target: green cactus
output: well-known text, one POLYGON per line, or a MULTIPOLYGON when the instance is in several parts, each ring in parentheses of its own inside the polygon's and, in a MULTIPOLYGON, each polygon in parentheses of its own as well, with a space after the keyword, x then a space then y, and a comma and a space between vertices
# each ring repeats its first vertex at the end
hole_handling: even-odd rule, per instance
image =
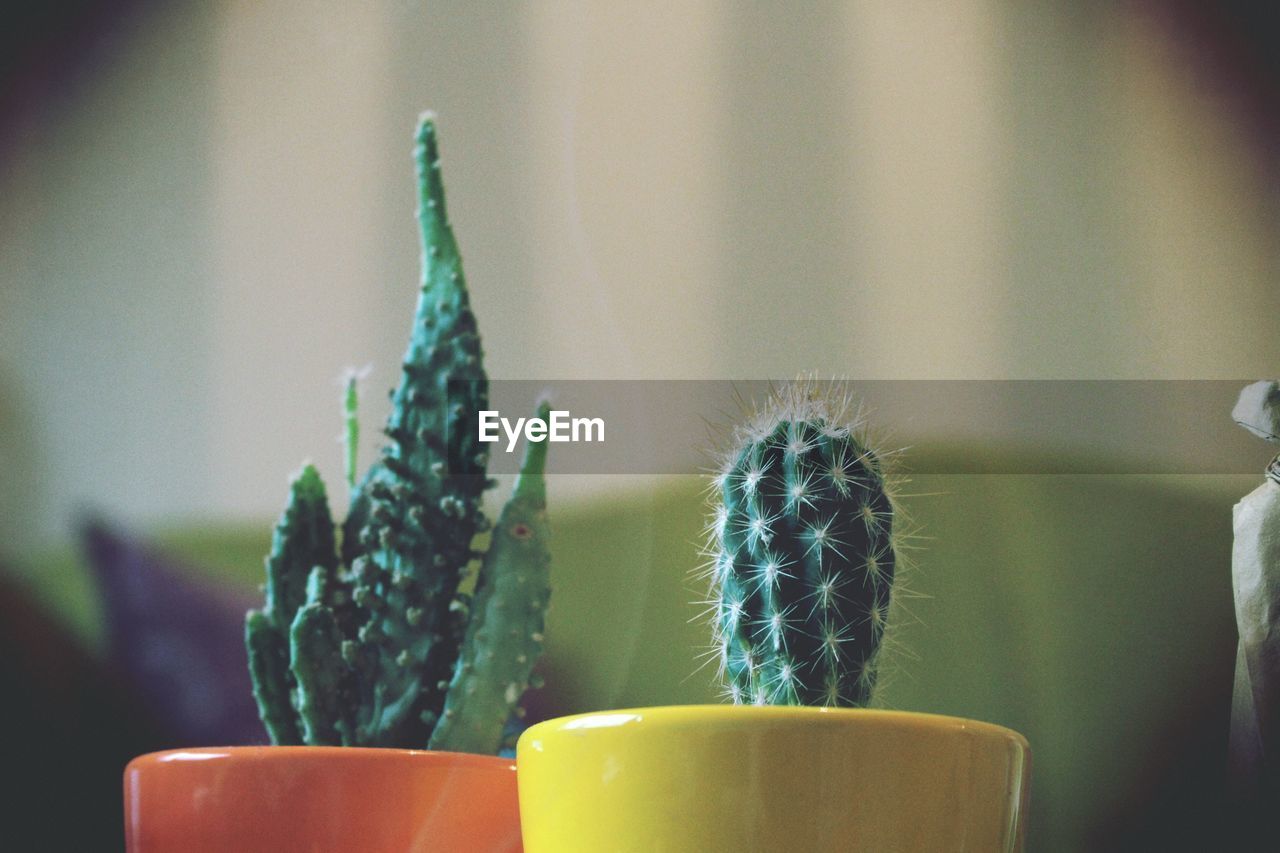
POLYGON ((784 387, 748 424, 737 429, 714 485, 715 511, 709 529, 709 573, 712 583, 711 617, 715 649, 729 696, 735 703, 840 706, 863 706, 870 701, 899 561, 895 529, 895 502, 880 457, 866 446, 855 424, 845 423, 846 402, 811 381, 799 381, 784 387))
MULTIPOLYGON (((433 115, 422 115, 416 137, 424 274, 412 333, 385 432, 390 442, 354 489, 339 552, 322 481, 310 464, 296 478, 267 559, 266 606, 248 614, 245 634, 258 711, 274 743, 411 747, 495 753, 501 746, 504 725, 524 693, 541 648, 543 620, 549 596, 549 559, 544 487, 545 444, 530 444, 513 494, 481 565, 474 599, 458 589, 478 556, 472 541, 490 527, 480 505, 486 487, 487 446, 478 439, 477 411, 487 408, 488 390, 480 342, 445 205, 433 115)), ((347 482, 354 483, 357 394, 352 376, 344 394, 347 482)))

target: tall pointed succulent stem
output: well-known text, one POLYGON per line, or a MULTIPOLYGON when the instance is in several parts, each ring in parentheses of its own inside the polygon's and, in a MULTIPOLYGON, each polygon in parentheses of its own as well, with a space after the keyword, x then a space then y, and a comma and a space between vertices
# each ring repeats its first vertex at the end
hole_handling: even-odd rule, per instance
POLYGON ((449 608, 472 555, 472 541, 482 524, 481 497, 486 486, 487 446, 479 442, 475 413, 487 407, 488 391, 476 321, 470 307, 457 246, 447 217, 433 115, 423 114, 418 127, 416 150, 420 196, 419 217, 422 239, 423 279, 412 333, 386 431, 389 442, 367 484, 369 519, 359 534, 365 558, 353 561, 354 600, 368 614, 358 637, 373 671, 360 671, 357 686, 361 701, 356 723, 356 740, 373 745, 427 740, 430 720, 440 712, 444 697, 437 685, 448 680, 461 633, 449 608))
MULTIPOLYGON (((464 752, 495 753, 501 747, 504 726, 529 684, 534 664, 541 654, 546 611, 550 594, 549 572, 550 560, 544 469, 547 449, 546 442, 529 442, 512 495, 493 530, 490 545, 479 574, 466 634, 452 675, 441 719, 432 734, 430 748, 464 752)), ((537 416, 547 420, 550 406, 541 404, 537 416)))

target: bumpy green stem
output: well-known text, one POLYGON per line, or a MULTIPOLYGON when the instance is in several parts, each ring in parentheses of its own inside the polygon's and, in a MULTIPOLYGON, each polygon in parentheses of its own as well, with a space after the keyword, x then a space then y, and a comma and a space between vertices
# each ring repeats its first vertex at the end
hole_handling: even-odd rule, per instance
POLYGON ((302 742, 292 706, 294 684, 289 665, 289 630, 295 613, 305 603, 308 577, 315 567, 332 572, 336 566, 334 530, 323 482, 314 466, 306 465, 292 482, 288 504, 274 532, 271 551, 266 562, 265 604, 263 609, 249 612, 246 623, 246 642, 255 696, 261 716, 274 744, 295 744, 302 742))
POLYGON ((750 427, 740 432, 738 444, 729 454, 717 488, 720 498, 712 531, 714 634, 732 700, 760 704, 861 705, 868 703, 875 680, 877 658, 888 615, 897 559, 893 537, 894 509, 878 459, 806 384, 788 391, 750 427))
MULTIPOLYGON (((443 713, 431 737, 430 748, 464 752, 493 753, 501 746, 504 726, 528 686, 534 663, 541 654, 546 611, 550 594, 549 573, 550 558, 544 471, 547 444, 529 442, 512 496, 499 517, 478 578, 466 634, 448 691, 443 713)), ((549 407, 543 404, 537 414, 545 420, 549 414, 549 407)))
POLYGON ((311 745, 351 745, 354 740, 347 692, 352 672, 342 656, 343 638, 334 612, 327 606, 313 601, 298 611, 291 627, 290 638, 292 669, 297 685, 297 711, 304 741, 311 745))
POLYGON ((303 742, 291 702, 292 688, 289 649, 283 634, 277 630, 263 611, 254 609, 246 615, 246 645, 255 701, 261 718, 272 743, 278 745, 295 745, 303 742))
POLYGON ((444 698, 437 684, 447 680, 460 636, 449 606, 472 555, 472 541, 482 522, 480 500, 486 484, 487 445, 479 442, 475 413, 487 407, 488 390, 475 319, 470 308, 457 247, 446 213, 434 124, 428 115, 419 124, 416 150, 421 200, 419 214, 423 244, 423 280, 414 327, 386 431, 390 441, 378 464, 382 470, 369 485, 369 520, 359 535, 366 557, 353 563, 355 603, 368 614, 359 637, 375 670, 359 672, 360 705, 356 727, 357 742, 378 745, 427 740, 430 730, 426 721, 439 714, 444 698))

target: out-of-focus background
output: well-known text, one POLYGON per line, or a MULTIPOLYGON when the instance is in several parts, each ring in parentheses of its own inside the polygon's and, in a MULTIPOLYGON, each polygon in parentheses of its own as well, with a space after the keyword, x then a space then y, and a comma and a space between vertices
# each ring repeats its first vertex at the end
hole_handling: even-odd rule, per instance
MULTIPOLYGON (((180 606, 111 587, 123 561, 135 575, 194 583, 233 614, 251 594, 288 476, 305 457, 339 481, 337 378, 344 366, 372 364, 365 419, 380 421, 407 333, 418 269, 409 134, 421 108, 439 112, 450 204, 494 378, 767 378, 807 371, 864 378, 1258 378, 1280 365, 1280 171, 1276 157, 1280 94, 1276 14, 1231 1, 1209 10, 1180 0, 755 4, 710 0, 648 4, 291 3, 47 0, 15 3, 0 40, 0 556, 5 569, 3 694, 25 759, 63 787, 65 769, 47 769, 60 744, 80 756, 85 820, 41 830, 117 844, 119 763, 130 751, 179 743, 193 731, 143 687, 149 658, 196 659, 202 650, 128 634, 121 613, 180 606), (88 514, 108 523, 82 542, 88 514)), ((1198 848, 1230 831, 1221 782, 1234 639, 1229 584, 1230 507, 1260 476, 921 476, 911 507, 930 538, 911 586, 918 592, 882 703, 991 719, 1026 732, 1036 753, 1031 850, 1198 848)), ((695 670, 702 634, 690 582, 701 512, 693 478, 581 477, 552 483, 557 582, 543 702, 552 712, 710 699, 714 688, 695 670)), ((939 424, 937 452, 960 453, 939 424)))

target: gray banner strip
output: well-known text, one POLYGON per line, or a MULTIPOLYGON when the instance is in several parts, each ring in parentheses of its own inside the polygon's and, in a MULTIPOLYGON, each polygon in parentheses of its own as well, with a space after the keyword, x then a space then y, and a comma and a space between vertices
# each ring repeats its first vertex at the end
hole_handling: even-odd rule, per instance
MULTIPOLYGON (((859 403, 874 447, 897 453, 906 471, 926 474, 1259 474, 1276 451, 1234 424, 1229 413, 1241 389, 1252 380, 1148 380, 850 380, 824 384, 828 393, 844 395, 859 403)), ((518 421, 533 416, 535 401, 547 395, 557 413, 557 436, 548 453, 551 474, 687 474, 709 470, 735 425, 785 380, 566 380, 492 380, 488 423, 491 474, 516 472, 527 425, 518 421), (520 439, 512 446, 511 431, 519 428, 520 439), (578 441, 572 441, 575 419, 578 441)), ((479 413, 462 421, 479 428, 479 413)))

